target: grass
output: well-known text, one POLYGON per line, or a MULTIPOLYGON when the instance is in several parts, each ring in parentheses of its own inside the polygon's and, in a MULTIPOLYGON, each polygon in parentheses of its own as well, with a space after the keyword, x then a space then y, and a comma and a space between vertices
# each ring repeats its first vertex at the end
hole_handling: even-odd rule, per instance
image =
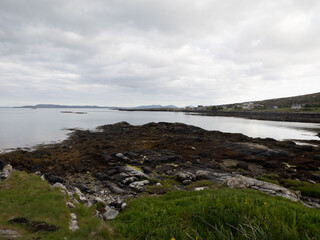
POLYGON ((55 239, 59 240, 64 239, 111 239, 111 234, 108 225, 104 222, 94 216, 95 206, 89 208, 79 203, 72 211, 77 214, 80 230, 72 232, 68 229, 70 215, 70 211, 66 206, 67 196, 59 191, 59 189, 52 189, 46 181, 44 181, 39 177, 34 175, 30 175, 23 172, 14 172, 10 178, 0 184, 0 228, 16 230, 23 235, 23 239, 55 239), (42 221, 59 227, 59 230, 55 232, 30 232, 25 226, 17 224, 10 224, 8 221, 12 218, 25 218, 31 221, 42 221))
POLYGON ((119 215, 112 223, 115 231, 125 239, 169 239, 173 238, 177 239, 231 239, 235 239, 239 240, 246 239, 291 240, 320 239, 320 211, 304 207, 301 203, 295 203, 279 197, 274 197, 252 190, 240 190, 221 188, 216 190, 207 190, 196 192, 188 192, 182 191, 170 192, 164 195, 158 196, 144 196, 129 202, 127 210, 119 215))
POLYGON ((306 182, 303 182, 295 180, 287 179, 283 179, 282 181, 281 179, 281 184, 286 187, 291 189, 300 191, 303 196, 306 196, 320 198, 320 184, 314 184, 306 182))

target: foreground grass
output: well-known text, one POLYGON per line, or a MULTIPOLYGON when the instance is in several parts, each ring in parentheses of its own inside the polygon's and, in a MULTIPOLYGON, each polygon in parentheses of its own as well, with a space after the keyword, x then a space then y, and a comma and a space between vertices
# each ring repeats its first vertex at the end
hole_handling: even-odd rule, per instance
POLYGON ((119 215, 119 216, 113 223, 114 228, 118 234, 127 239, 200 239, 266 239, 270 240, 275 239, 279 240, 284 239, 292 240, 315 239, 320 239, 320 214, 319 210, 309 209, 303 206, 299 203, 295 203, 278 197, 272 197, 253 190, 237 190, 223 188, 215 190, 208 190, 197 192, 184 192, 180 191, 168 193, 159 197, 149 196, 142 197, 131 201, 127 210, 119 215))
POLYGON ((80 230, 73 232, 69 231, 68 227, 69 225, 70 211, 66 206, 67 196, 63 194, 57 189, 52 189, 47 182, 43 181, 40 177, 27 174, 23 172, 14 172, 9 179, 0 184, 0 228, 7 229, 12 229, 16 230, 23 235, 23 239, 55 239, 59 240, 64 239, 110 239, 110 232, 107 225, 102 221, 94 216, 94 207, 88 208, 81 204, 71 211, 77 214, 80 230), (45 222, 59 227, 59 230, 54 232, 33 232, 27 229, 24 225, 11 224, 7 221, 12 218, 25 218, 31 221, 36 221, 45 222))

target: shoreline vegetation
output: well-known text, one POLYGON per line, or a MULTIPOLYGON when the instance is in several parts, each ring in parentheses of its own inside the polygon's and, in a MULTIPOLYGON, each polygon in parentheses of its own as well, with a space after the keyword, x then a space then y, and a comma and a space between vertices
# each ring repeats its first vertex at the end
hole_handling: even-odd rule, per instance
POLYGON ((312 141, 317 146, 300 146, 291 141, 277 141, 273 139, 252 138, 241 134, 224 133, 216 131, 207 131, 197 127, 178 123, 151 123, 140 126, 134 126, 124 122, 97 127, 98 131, 74 130, 66 141, 56 144, 41 146, 31 151, 17 150, 0 155, 0 176, 5 180, 0 183, 0 238, 8 229, 28 239, 62 239, 62 236, 71 239, 237 239, 243 240, 254 239, 319 239, 320 209, 320 141, 312 141), (50 206, 50 211, 45 210, 50 206))

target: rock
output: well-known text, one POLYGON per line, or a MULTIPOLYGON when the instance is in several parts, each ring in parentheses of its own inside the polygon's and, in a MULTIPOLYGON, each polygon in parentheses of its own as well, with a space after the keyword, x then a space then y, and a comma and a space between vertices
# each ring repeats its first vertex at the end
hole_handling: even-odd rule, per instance
POLYGON ((138 180, 136 177, 127 177, 129 178, 125 178, 122 182, 127 185, 138 180))
POLYGON ((22 236, 23 235, 19 235, 21 234, 15 230, 7 229, 0 229, 0 239, 6 239, 17 238, 21 238, 22 236))
POLYGON ((95 203, 100 202, 105 202, 99 197, 95 197, 94 200, 95 203))
POLYGON ((131 183, 129 186, 129 187, 139 191, 140 190, 146 185, 150 183, 148 180, 142 180, 144 181, 139 181, 131 183))
POLYGON ((89 190, 89 188, 83 183, 78 183, 77 186, 80 190, 82 192, 88 192, 89 190))
POLYGON ((243 162, 238 162, 236 166, 237 169, 240 168, 244 170, 248 170, 248 166, 249 167, 247 163, 243 162))
POLYGON ((121 168, 121 171, 128 174, 128 175, 133 176, 139 179, 149 179, 149 177, 144 173, 143 172, 136 169, 132 167, 128 166, 125 166, 121 168))
POLYGON ((202 187, 197 187, 193 189, 196 191, 200 191, 210 188, 206 186, 202 187))
POLYGON ((203 179, 208 179, 209 175, 209 172, 207 171, 202 170, 198 170, 196 173, 196 177, 198 180, 203 179))
POLYGON ((150 173, 154 170, 150 167, 146 166, 142 166, 141 169, 146 173, 150 173))
POLYGON ((11 165, 9 164, 8 164, 3 167, 3 171, 7 171, 7 172, 11 173, 13 169, 11 165))
POLYGON ((100 172, 95 172, 94 171, 93 176, 100 180, 110 180, 110 177, 104 173, 100 172))
POLYGON ((0 173, 0 179, 4 179, 3 180, 8 178, 11 174, 13 170, 12 166, 9 164, 7 164, 7 165, 3 167, 3 171, 1 172, 0 173))
POLYGON ((299 201, 299 197, 294 193, 285 188, 275 184, 265 182, 251 178, 239 175, 234 176, 236 177, 227 177, 224 183, 229 187, 232 188, 238 188, 240 189, 245 188, 249 188, 261 191, 270 195, 279 196, 289 199, 293 201, 299 201))
POLYGON ((125 157, 124 156, 122 153, 119 153, 115 154, 115 157, 120 160, 121 160, 125 157))
POLYGON ((191 183, 193 181, 189 180, 184 180, 182 183, 185 185, 187 185, 191 183))
POLYGON ((68 201, 66 204, 67 207, 71 209, 76 207, 75 206, 72 202, 70 202, 68 201))
POLYGON ((55 183, 53 186, 52 184, 52 188, 59 188, 63 190, 67 191, 67 190, 65 186, 59 182, 55 183))
POLYGON ((158 186, 162 186, 163 185, 159 182, 154 185, 158 186))
POLYGON ((75 213, 71 213, 70 215, 69 228, 72 232, 73 231, 79 230, 79 228, 76 214, 75 213))
POLYGON ((5 162, 4 161, 0 159, 0 169, 3 169, 4 165, 5 167, 5 162))
POLYGON ((116 194, 122 194, 126 193, 126 191, 118 187, 115 183, 109 182, 105 182, 105 186, 109 188, 111 192, 115 193, 116 194))
POLYGON ((128 206, 127 205, 124 201, 121 205, 120 209, 122 210, 120 211, 126 210, 124 209, 128 206))
POLYGON ((178 181, 183 182, 186 180, 190 181, 190 182, 196 179, 196 176, 192 173, 184 171, 180 172, 179 171, 176 175, 178 181))
POLYGON ((105 207, 106 212, 103 214, 103 218, 106 220, 111 220, 115 219, 115 218, 119 213, 120 212, 116 210, 112 208, 111 208, 108 206, 105 207))
POLYGON ((62 183, 64 182, 62 178, 56 175, 52 174, 49 175, 45 174, 45 177, 47 181, 51 184, 53 184, 58 183, 56 182, 62 183))

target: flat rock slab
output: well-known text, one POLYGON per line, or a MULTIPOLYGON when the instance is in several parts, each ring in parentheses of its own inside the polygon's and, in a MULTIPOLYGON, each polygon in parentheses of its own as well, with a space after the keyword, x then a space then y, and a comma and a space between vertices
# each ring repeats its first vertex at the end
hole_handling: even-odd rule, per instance
POLYGON ((21 234, 15 230, 7 229, 0 229, 0 239, 8 239, 21 238, 22 236, 23 235, 19 235, 21 234))

